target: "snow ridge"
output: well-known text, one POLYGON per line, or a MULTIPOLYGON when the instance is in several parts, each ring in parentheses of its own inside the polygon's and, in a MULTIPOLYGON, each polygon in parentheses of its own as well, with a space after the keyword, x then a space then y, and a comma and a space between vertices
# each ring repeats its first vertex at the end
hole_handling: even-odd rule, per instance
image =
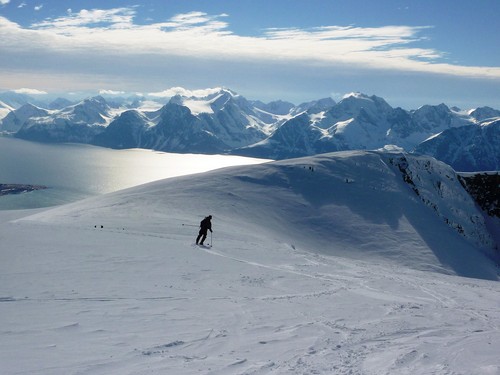
POLYGON ((458 182, 461 182, 453 169, 446 164, 433 161, 427 157, 417 157, 407 158, 404 154, 389 158, 389 163, 398 167, 402 174, 404 180, 412 189, 425 205, 433 209, 440 218, 449 226, 468 239, 476 246, 480 248, 493 248, 495 244, 491 236, 485 228, 485 222, 480 212, 475 209, 475 203, 458 182))
POLYGON ((155 217, 166 211, 181 221, 188 215, 197 215, 185 208, 193 207, 204 212, 211 212, 229 232, 237 233, 241 227, 295 244, 310 251, 366 259, 389 260, 413 268, 480 277, 492 277, 493 264, 486 260, 478 262, 483 256, 498 257, 493 249, 494 243, 481 213, 450 167, 429 157, 408 155, 392 151, 349 151, 250 166, 229 168, 205 174, 175 178, 135 188, 133 195, 128 190, 95 199, 95 203, 76 203, 36 215, 31 219, 68 224, 68 218, 75 217, 87 225, 93 225, 98 221, 108 226, 113 217, 127 217, 136 205, 146 212, 151 212, 152 221, 142 225, 156 227, 155 217), (216 213, 211 202, 218 202, 216 213), (194 204, 193 196, 202 198, 194 204))

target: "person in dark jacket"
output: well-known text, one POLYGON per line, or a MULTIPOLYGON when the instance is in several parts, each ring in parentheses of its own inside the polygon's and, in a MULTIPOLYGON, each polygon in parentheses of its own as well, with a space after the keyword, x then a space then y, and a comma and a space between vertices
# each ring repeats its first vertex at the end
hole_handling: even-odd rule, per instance
POLYGON ((200 224, 200 229, 196 242, 197 246, 198 244, 203 245, 205 240, 206 239, 208 230, 210 230, 210 232, 214 232, 212 230, 211 220, 213 216, 209 215, 202 220, 200 224))

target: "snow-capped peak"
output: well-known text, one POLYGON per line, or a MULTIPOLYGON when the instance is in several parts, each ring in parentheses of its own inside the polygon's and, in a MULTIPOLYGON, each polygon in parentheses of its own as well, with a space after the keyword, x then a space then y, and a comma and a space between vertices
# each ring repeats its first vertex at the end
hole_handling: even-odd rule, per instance
POLYGON ((192 91, 186 90, 181 91, 170 99, 170 102, 176 104, 186 106, 191 110, 192 114, 197 115, 203 113, 213 113, 221 109, 228 100, 241 97, 236 92, 222 87, 209 89, 192 91))
POLYGON ((342 100, 349 98, 364 99, 370 99, 369 96, 360 92, 349 92, 351 93, 346 93, 342 98, 342 100))
POLYGON ((468 115, 479 121, 489 120, 499 118, 500 116, 500 111, 492 108, 490 107, 484 106, 486 107, 481 107, 468 111, 468 115))
POLYGON ((1 101, 0 102, 0 121, 5 117, 11 112, 15 109, 1 101))
POLYGON ((354 110, 356 109, 358 110, 362 108, 368 109, 372 109, 385 110, 391 109, 390 105, 382 98, 375 96, 376 95, 369 96, 365 94, 357 92, 353 92, 345 95, 339 103, 340 106, 345 106, 349 107, 354 110))
POLYGON ((14 108, 8 105, 2 101, 0 101, 0 109, 6 109, 10 111, 14 110, 14 108))

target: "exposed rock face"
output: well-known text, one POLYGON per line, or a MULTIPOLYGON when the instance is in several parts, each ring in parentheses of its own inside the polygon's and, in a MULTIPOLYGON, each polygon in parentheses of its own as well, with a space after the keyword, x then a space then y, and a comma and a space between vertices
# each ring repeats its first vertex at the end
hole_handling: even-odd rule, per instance
POLYGON ((460 180, 466 189, 476 201, 481 208, 490 216, 500 218, 500 176, 499 171, 495 173, 481 173, 470 175, 461 175, 460 180))

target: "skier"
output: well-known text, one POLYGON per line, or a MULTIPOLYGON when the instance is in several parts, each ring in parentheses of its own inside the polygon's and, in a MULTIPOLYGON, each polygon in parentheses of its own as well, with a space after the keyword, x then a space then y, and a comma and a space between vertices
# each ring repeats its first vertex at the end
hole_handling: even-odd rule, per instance
POLYGON ((199 245, 197 244, 203 245, 205 240, 206 239, 208 230, 210 230, 210 232, 214 232, 212 230, 211 222, 212 216, 210 215, 206 217, 200 222, 200 229, 199 234, 196 240, 196 244, 199 245))

